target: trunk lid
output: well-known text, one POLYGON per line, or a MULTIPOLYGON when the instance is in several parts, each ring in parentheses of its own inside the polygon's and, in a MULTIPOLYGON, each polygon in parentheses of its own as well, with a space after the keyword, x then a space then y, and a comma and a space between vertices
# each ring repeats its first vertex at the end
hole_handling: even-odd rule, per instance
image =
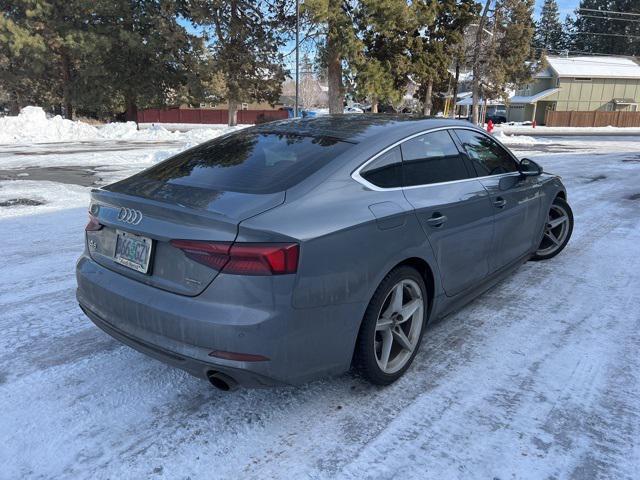
POLYGON ((254 194, 214 190, 134 179, 136 181, 124 181, 92 192, 90 212, 103 226, 100 230, 87 232, 88 249, 91 256, 97 263, 130 278, 152 286, 183 295, 195 296, 202 292, 217 276, 217 271, 190 259, 180 250, 169 243, 173 239, 182 239, 233 242, 237 236, 238 225, 241 221, 282 204, 285 198, 284 192, 268 194, 254 194), (118 232, 122 232, 125 236, 133 234, 151 240, 152 247, 147 273, 142 273, 119 263, 115 259, 118 232), (127 217, 126 212, 133 213, 127 217))

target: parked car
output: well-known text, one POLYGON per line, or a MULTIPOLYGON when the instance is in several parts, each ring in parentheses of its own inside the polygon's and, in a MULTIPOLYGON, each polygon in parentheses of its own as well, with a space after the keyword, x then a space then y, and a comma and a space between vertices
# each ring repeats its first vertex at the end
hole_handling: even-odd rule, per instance
POLYGON ((371 106, 370 104, 362 103, 354 103, 350 106, 353 107, 360 109, 364 112, 370 112, 371 110, 371 106))
POLYGON ((461 307, 528 260, 550 259, 563 250, 572 233, 573 217, 560 177, 544 172, 533 160, 519 160, 498 141, 467 122, 442 119, 415 119, 382 115, 364 115, 285 120, 248 128, 201 144, 124 180, 92 191, 85 250, 77 264, 77 296, 80 306, 96 325, 128 346, 206 379, 219 388, 296 384, 327 375, 340 374, 355 365, 371 383, 386 385, 396 380, 411 366, 427 324, 461 307))
POLYGON ((363 109, 353 106, 345 106, 344 109, 344 113, 357 113, 361 114, 364 113, 363 109))
POLYGON ((489 108, 485 117, 485 122, 487 123, 491 120, 494 125, 508 122, 507 121, 507 114, 505 108, 489 108))

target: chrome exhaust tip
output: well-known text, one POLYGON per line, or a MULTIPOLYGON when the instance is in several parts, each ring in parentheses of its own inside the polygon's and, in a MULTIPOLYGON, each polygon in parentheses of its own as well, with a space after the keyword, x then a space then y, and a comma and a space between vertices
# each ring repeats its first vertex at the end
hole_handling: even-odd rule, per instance
POLYGON ((232 391, 238 389, 238 384, 234 379, 227 375, 219 372, 213 371, 207 372, 207 377, 212 386, 222 391, 232 391))

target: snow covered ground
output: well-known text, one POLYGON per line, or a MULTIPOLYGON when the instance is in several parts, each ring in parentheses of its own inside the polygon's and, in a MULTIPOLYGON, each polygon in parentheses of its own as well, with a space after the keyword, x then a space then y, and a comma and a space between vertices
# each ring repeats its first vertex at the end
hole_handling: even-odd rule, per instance
POLYGON ((535 128, 528 124, 501 124, 496 126, 496 132, 503 132, 510 135, 550 136, 568 136, 573 135, 582 136, 586 135, 595 136, 633 136, 640 135, 640 128, 634 127, 615 127, 611 126, 601 127, 558 127, 536 126, 535 128))
POLYGON ((586 478, 638 479, 640 468, 640 138, 602 137, 534 139, 525 143, 503 137, 520 155, 535 158, 548 170, 563 175, 577 219, 573 237, 566 250, 552 261, 524 264, 517 273, 457 313, 429 327, 413 366, 399 382, 387 388, 372 387, 352 374, 293 388, 222 393, 204 382, 148 358, 115 341, 92 325, 75 304, 74 263, 82 248, 89 187, 122 178, 185 147, 190 141, 176 136, 156 142, 111 140, 48 144, 0 145, 0 179, 0 204, 17 199, 40 201, 43 205, 0 206, 0 478, 112 479, 145 478, 313 478, 501 479, 586 478))

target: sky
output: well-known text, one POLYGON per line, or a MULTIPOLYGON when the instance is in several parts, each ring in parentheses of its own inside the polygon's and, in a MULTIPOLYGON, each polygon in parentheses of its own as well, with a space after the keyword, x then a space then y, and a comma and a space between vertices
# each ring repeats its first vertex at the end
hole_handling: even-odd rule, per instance
MULTIPOLYGON (((573 14, 574 10, 578 7, 579 0, 557 0, 560 12, 561 17, 565 18, 564 17, 569 14, 573 14)), ((545 0, 536 0, 536 15, 539 15, 540 9, 545 0)))

